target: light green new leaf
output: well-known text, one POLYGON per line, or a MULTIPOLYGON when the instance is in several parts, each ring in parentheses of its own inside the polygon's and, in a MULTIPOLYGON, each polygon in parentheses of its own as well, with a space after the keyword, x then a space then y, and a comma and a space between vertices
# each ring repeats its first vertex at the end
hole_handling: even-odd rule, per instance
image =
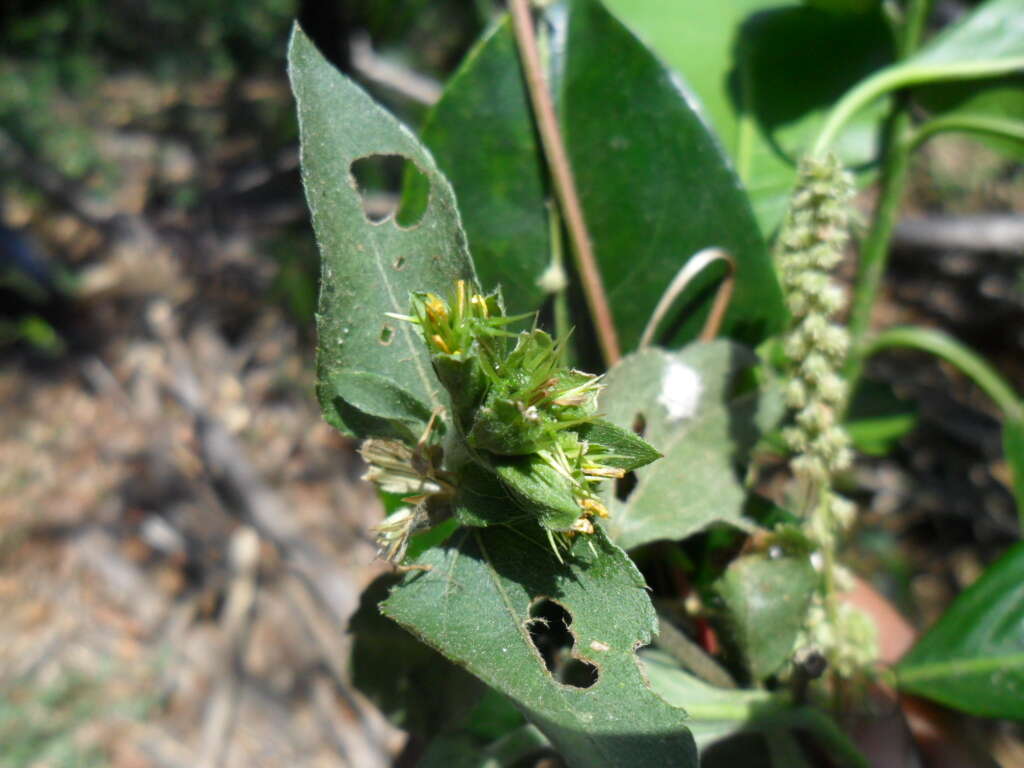
POLYGON ((979 580, 958 597, 933 627, 927 631, 898 664, 896 670, 900 689, 933 699, 954 708, 979 716, 1024 719, 1024 543, 1019 543, 985 571, 979 580))
POLYGON ((832 147, 838 132, 864 108, 883 95, 902 88, 935 83, 993 78, 1024 70, 1024 0, 988 0, 955 24, 945 29, 913 55, 902 61, 879 71, 846 94, 830 115, 817 140, 814 151, 820 154, 832 147))
POLYGON ((715 522, 726 522, 749 530, 751 523, 741 516, 748 495, 742 481, 741 466, 758 437, 781 417, 783 410, 780 394, 772 387, 735 396, 732 389, 738 374, 757 362, 750 349, 724 341, 694 344, 675 354, 650 347, 626 358, 610 371, 598 405, 608 421, 627 429, 642 421, 644 439, 665 457, 636 471, 637 484, 623 504, 611 492, 606 502, 613 513, 606 526, 610 536, 622 547, 630 548, 659 539, 681 539, 698 532, 715 522))
POLYGON ((357 401, 366 404, 367 390, 359 374, 375 375, 391 383, 392 403, 382 405, 383 394, 373 400, 379 407, 428 413, 443 401, 423 343, 411 325, 386 317, 385 312, 407 313, 411 290, 448 294, 455 279, 475 279, 451 188, 416 138, 358 87, 338 72, 320 53, 302 30, 296 25, 289 48, 289 73, 298 108, 303 181, 321 256, 321 283, 318 312, 317 391, 326 420, 341 430, 361 436, 378 433, 388 423, 362 410, 357 401), (429 201, 421 220, 409 228, 400 227, 392 217, 375 224, 368 219, 351 168, 353 161, 373 155, 400 156, 414 163, 430 184, 429 201))
MULTIPOLYGON (((711 4, 689 0, 608 0, 608 5, 679 74, 693 91, 749 194, 763 232, 770 235, 782 221, 795 178, 795 160, 820 127, 831 105, 863 76, 892 59, 891 43, 875 12, 852 17, 836 15, 785 0, 719 0, 711 4)), ((877 132, 880 110, 857 121, 842 148, 847 163, 861 163, 874 156, 873 137, 877 132)))
MULTIPOLYGON (((838 765, 854 768, 867 768, 867 762, 847 736, 827 715, 812 707, 794 707, 783 694, 759 690, 722 689, 708 684, 683 669, 666 653, 651 650, 642 652, 642 663, 653 690, 667 702, 686 707, 689 717, 687 721, 704 759, 709 747, 730 736, 746 731, 761 732, 768 738, 794 731, 810 732, 838 765)), ((800 763, 789 762, 779 764, 781 768, 792 768, 800 763)))
POLYGON ((732 643, 737 646, 754 680, 761 681, 773 674, 792 656, 795 640, 802 627, 818 578, 807 555, 790 555, 773 558, 762 553, 736 558, 712 588, 722 603, 722 612, 732 643))
POLYGON ((648 689, 635 656, 636 648, 649 642, 656 627, 656 617, 640 574, 626 555, 599 531, 592 536, 577 536, 563 564, 557 560, 539 526, 518 527, 496 526, 457 531, 443 546, 426 551, 415 563, 432 567, 429 571, 409 574, 382 605, 384 614, 512 700, 549 739, 571 765, 583 767, 655 765, 697 766, 695 747, 682 710, 666 703, 648 689), (571 657, 596 667, 597 679, 587 688, 558 682, 548 669, 531 637, 531 607, 546 599, 557 603, 570 615, 571 657))
POLYGON ((687 723, 694 736, 698 749, 702 751, 715 742, 746 729, 756 728, 757 721, 785 707, 786 703, 774 694, 761 690, 726 689, 713 686, 680 667, 674 659, 663 651, 645 650, 640 654, 644 670, 653 691, 669 703, 685 708, 688 715, 687 723))

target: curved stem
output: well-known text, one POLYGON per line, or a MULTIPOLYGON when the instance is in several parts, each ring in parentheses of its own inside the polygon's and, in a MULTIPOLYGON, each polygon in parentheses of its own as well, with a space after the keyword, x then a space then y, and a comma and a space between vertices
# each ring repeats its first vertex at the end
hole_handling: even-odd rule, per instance
POLYGON ((712 247, 699 251, 684 263, 660 298, 642 334, 638 348, 642 348, 649 345, 659 325, 674 302, 692 280, 709 265, 717 261, 724 261, 728 267, 728 272, 718 290, 711 310, 699 337, 701 341, 709 341, 716 338, 733 292, 736 267, 735 261, 729 253, 722 248, 712 247))
MULTIPOLYGON (((910 150, 903 138, 911 126, 909 107, 905 98, 897 101, 885 128, 883 169, 880 193, 870 229, 861 249, 860 261, 848 325, 851 338, 851 349, 845 370, 850 393, 855 390, 863 368, 863 356, 860 348, 870 324, 871 316, 883 275, 887 267, 889 246, 905 189, 910 156, 910 150)), ((903 59, 911 55, 919 46, 931 0, 911 0, 900 44, 900 54, 903 59)), ((878 73, 853 91, 839 104, 848 103, 859 92, 870 93, 880 84, 887 85, 899 81, 893 77, 908 69, 898 65, 878 73)), ((827 128, 819 139, 825 138, 827 147, 830 142, 827 128)), ((842 111, 837 107, 833 112, 833 117, 842 111)))
POLYGON ((1024 121, 977 115, 950 115, 931 119, 919 126, 906 140, 908 151, 913 151, 926 141, 938 133, 951 132, 973 133, 1012 139, 1024 142, 1024 121))
POLYGON ((966 375, 989 397, 994 401, 1007 419, 1021 419, 1024 415, 1024 405, 1012 386, 985 360, 972 350, 948 335, 938 330, 911 326, 888 328, 876 335, 865 348, 864 357, 869 356, 882 349, 897 347, 913 348, 931 353, 950 363, 966 375))
POLYGON ((597 265, 571 168, 540 59, 528 0, 508 0, 527 88, 533 108, 534 116, 560 208, 563 212, 586 299, 594 324, 605 364, 610 367, 622 357, 613 318, 597 265))
POLYGON ((911 86, 941 81, 967 80, 991 77, 1016 71, 1024 67, 1024 58, 1010 58, 952 63, 935 66, 920 65, 912 66, 897 64, 884 69, 863 81, 844 96, 833 109, 822 128, 812 150, 812 155, 823 156, 828 152, 846 123, 861 109, 874 100, 888 93, 911 86))

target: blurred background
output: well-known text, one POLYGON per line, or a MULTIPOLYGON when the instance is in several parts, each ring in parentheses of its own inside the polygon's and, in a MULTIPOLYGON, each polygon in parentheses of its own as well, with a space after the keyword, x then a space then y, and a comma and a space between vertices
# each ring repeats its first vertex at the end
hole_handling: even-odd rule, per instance
MULTIPOLYGON (((0 766, 384 766, 402 753, 405 737, 350 685, 348 620, 363 588, 381 571, 368 530, 382 515, 352 445, 321 421, 312 390, 317 257, 298 175, 297 131, 283 62, 289 29, 296 16, 328 56, 413 128, 419 125, 446 78, 497 10, 491 0, 219 0, 4 0, 0 16, 0 766)), ((930 358, 905 354, 880 357, 871 370, 891 424, 877 456, 862 459, 851 492, 863 505, 865 519, 850 554, 856 569, 880 585, 917 624, 925 625, 1017 535, 996 411, 966 381, 930 358)), ((934 140, 917 159, 907 213, 933 223, 903 226, 880 320, 939 324, 983 354, 1024 390, 1024 239, 1024 173, 1020 164, 965 140, 934 140), (964 222, 994 233, 987 239, 957 237, 964 222)), ((1021 743, 1008 730, 1002 740, 1007 765, 1024 765, 1021 743)), ((943 1, 936 14, 955 17, 968 4, 943 1)))

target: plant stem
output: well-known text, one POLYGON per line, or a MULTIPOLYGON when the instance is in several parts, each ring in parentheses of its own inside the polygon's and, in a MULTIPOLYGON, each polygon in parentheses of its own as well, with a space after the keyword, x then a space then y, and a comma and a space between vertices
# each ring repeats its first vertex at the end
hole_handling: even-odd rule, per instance
POLYGON ((931 353, 949 362, 970 378, 982 391, 996 403, 1006 419, 1018 420, 1024 418, 1024 405, 1010 384, 985 360, 972 350, 946 334, 936 330, 917 327, 894 327, 877 334, 864 348, 865 357, 885 348, 898 347, 912 348, 931 353))
POLYGON ((561 210, 564 214, 574 256, 605 364, 610 367, 621 358, 621 353, 613 318, 597 265, 571 168, 540 59, 528 0, 509 0, 515 34, 528 90, 543 148, 561 210))
MULTIPOLYGON (((860 262, 848 325, 851 338, 850 352, 845 371, 850 393, 855 390, 863 369, 863 339, 870 325, 871 315, 887 265, 890 242, 906 186, 911 148, 904 138, 911 126, 908 101, 904 97, 897 100, 886 126, 883 144, 885 153, 880 195, 869 232, 862 246, 860 262)), ((913 53, 919 45, 931 0, 910 0, 899 53, 904 59, 913 53)))
POLYGON ((936 134, 943 132, 955 132, 979 134, 1001 138, 1006 138, 1024 142, 1024 121, 976 115, 950 115, 950 116, 934 118, 920 125, 908 138, 908 147, 912 151, 936 134))

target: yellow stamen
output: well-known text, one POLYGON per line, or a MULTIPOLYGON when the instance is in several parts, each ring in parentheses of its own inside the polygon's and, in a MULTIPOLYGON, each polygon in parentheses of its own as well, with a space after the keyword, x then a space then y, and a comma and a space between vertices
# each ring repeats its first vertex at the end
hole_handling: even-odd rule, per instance
POLYGON ((451 351, 448 346, 445 342, 443 338, 438 334, 434 334, 431 338, 432 342, 440 349, 447 354, 451 354, 451 351))
POLYGON ((448 313, 446 304, 440 298, 433 294, 429 294, 425 303, 425 307, 428 317, 433 323, 437 323, 448 318, 448 313))
POLYGON ((604 505, 595 499, 589 498, 583 498, 579 503, 586 512, 597 515, 598 517, 607 518, 609 515, 608 511, 604 505))
POLYGON ((455 284, 455 306, 457 306, 459 310, 459 320, 466 316, 466 280, 458 280, 455 284))

